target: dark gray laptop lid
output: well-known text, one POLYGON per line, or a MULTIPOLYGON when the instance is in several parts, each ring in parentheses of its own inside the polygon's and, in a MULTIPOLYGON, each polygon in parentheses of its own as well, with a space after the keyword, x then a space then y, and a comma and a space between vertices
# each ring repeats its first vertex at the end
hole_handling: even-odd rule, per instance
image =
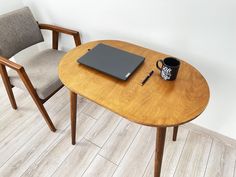
POLYGON ((97 70, 107 74, 123 80, 127 80, 132 73, 143 63, 144 59, 144 57, 139 56, 119 49, 103 44, 98 44, 98 45, 81 57, 77 60, 77 62, 97 70))

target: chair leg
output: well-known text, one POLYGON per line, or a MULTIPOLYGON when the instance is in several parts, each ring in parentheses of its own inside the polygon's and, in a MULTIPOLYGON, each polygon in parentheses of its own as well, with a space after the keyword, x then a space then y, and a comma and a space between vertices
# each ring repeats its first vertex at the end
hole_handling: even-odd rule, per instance
POLYGON ((9 77, 8 77, 6 69, 4 65, 0 65, 0 71, 4 85, 8 95, 12 108, 16 110, 17 108, 17 106, 14 96, 12 89, 12 87, 10 83, 9 77))
POLYGON ((75 145, 76 143, 76 120, 77 104, 77 94, 71 91, 70 92, 70 100, 71 104, 70 102, 71 108, 71 131, 72 145, 75 145))
POLYGON ((178 126, 175 126, 173 129, 173 141, 176 141, 177 137, 178 130, 178 126))
POLYGON ((45 109, 45 108, 33 86, 26 73, 23 68, 23 70, 20 70, 18 73, 23 82, 30 94, 33 99, 39 110, 43 116, 47 124, 51 131, 55 132, 56 130, 56 129, 53 124, 48 114, 45 109))
POLYGON ((54 131, 55 133, 56 129, 49 116, 43 104, 39 98, 38 95, 37 95, 30 93, 39 110, 43 116, 48 126, 53 133, 54 131))

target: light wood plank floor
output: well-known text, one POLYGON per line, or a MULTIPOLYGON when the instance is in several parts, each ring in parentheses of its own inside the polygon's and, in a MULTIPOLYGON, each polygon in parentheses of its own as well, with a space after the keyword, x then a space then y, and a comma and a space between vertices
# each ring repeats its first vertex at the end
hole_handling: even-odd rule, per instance
MULTIPOLYGON (((79 96, 78 99, 77 144, 74 146, 71 145, 69 116, 70 116, 69 103, 69 94, 65 87, 62 89, 47 102, 44 104, 57 129, 57 133, 53 133, 49 130, 33 102, 27 93, 15 88, 14 91, 18 105, 18 110, 12 110, 1 81, 0 86, 0 177, 76 177, 153 177, 154 163, 155 133, 155 129, 150 127, 142 126, 127 120, 79 96)), ((173 128, 168 128, 164 155, 162 177, 236 177, 236 141, 192 124, 187 124, 180 127, 177 142, 171 140, 173 128)))

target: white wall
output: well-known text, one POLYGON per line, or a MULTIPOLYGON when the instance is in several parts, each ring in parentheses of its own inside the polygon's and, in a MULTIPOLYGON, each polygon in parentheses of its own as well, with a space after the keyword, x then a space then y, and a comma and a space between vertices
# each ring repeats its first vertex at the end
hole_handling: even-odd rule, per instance
POLYGON ((0 0, 0 14, 3 14, 8 12, 19 8, 23 6, 23 2, 20 0, 0 0))
MULTIPOLYGON (((177 1, 173 0, 119 0, 114 1, 108 0, 101 0, 97 1, 91 0, 68 0, 64 1, 42 0, 23 0, 24 4, 30 6, 36 18, 40 22, 50 23, 78 30, 81 32, 83 42, 100 39, 116 39, 128 41, 137 44, 184 59, 199 69, 208 81, 211 91, 211 99, 209 105, 204 113, 199 118, 194 121, 195 123, 223 134, 236 139, 236 9, 236 0, 181 0, 177 1)), ((73 43, 71 39, 62 37, 63 45, 66 49, 73 47, 73 43)))

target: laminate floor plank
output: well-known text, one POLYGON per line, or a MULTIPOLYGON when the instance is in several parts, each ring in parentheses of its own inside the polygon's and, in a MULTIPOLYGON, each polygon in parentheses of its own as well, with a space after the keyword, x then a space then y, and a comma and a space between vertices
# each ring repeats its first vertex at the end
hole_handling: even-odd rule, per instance
POLYGON ((236 177, 236 162, 235 160, 235 164, 234 173, 234 177, 236 177))
POLYGON ((32 104, 30 100, 28 98, 27 102, 23 103, 21 108, 18 108, 18 110, 14 110, 10 107, 7 108, 10 109, 3 114, 5 115, 1 115, 0 122, 0 142, 5 138, 12 132, 16 130, 16 129, 27 121, 29 120, 27 118, 31 117, 35 117, 35 112, 32 108, 32 104))
MULTIPOLYGON (((177 142, 172 140, 173 128, 169 128, 167 129, 165 146, 164 149, 164 153, 162 167, 162 177, 167 177, 174 176, 175 171, 184 146, 186 142, 187 137, 189 132, 189 130, 180 126, 178 132, 177 142)), ((151 160, 149 163, 145 173, 143 177, 153 177, 154 171, 154 153, 151 160)))
MULTIPOLYGON (((45 151, 34 163, 32 163, 30 167, 25 171, 21 177, 48 177, 54 174, 54 173, 61 165, 64 161, 77 146, 78 148, 77 144, 76 146, 71 145, 71 137, 70 128, 68 127, 65 134, 45 151)), ((83 115, 80 115, 78 120, 80 122, 78 131, 77 142, 79 143, 80 141, 95 122, 95 120, 91 118, 86 115, 82 114, 83 115)))
POLYGON ((22 108, 23 106, 24 108, 25 103, 26 103, 32 98, 30 98, 28 93, 21 90, 17 88, 13 88, 13 92, 18 108, 19 109, 15 110, 11 107, 10 101, 8 97, 6 92, 2 95, 0 95, 0 106, 1 104, 0 111, 0 120, 6 116, 10 114, 12 114, 12 112, 16 112, 22 108))
POLYGON ((95 125, 94 126, 89 132, 86 136, 85 138, 97 145, 97 146, 102 147, 107 140, 110 136, 113 131, 115 130, 119 123, 120 123, 121 119, 118 115, 110 111, 106 110, 102 115, 102 117, 98 120, 97 120, 95 125))
POLYGON ((95 159, 94 159, 92 163, 86 171, 82 177, 112 177, 112 176, 115 171, 117 167, 118 166, 109 161, 103 157, 99 155, 97 155, 95 159))
POLYGON ((230 146, 235 149, 236 149, 236 140, 221 134, 211 130, 205 128, 198 125, 194 124, 190 122, 189 123, 181 125, 181 126, 189 129, 189 130, 197 132, 203 135, 207 135, 214 139, 218 140, 222 142, 222 144, 229 146, 230 146))
MULTIPOLYGON (((18 134, 23 125, 32 122, 32 119, 39 119, 44 121, 42 116, 35 105, 32 100, 28 99, 23 105, 20 105, 23 107, 19 107, 18 110, 13 110, 4 117, 5 118, 0 119, 0 143, 5 138, 11 133, 14 131, 14 132, 18 134)), ((46 109, 54 122, 54 115, 56 115, 59 110, 63 108, 64 105, 68 104, 68 99, 63 98, 62 95, 65 94, 66 90, 62 90, 62 91, 55 94, 53 98, 47 102, 45 104, 46 109), (54 104, 57 103, 59 104, 54 104)), ((23 93, 23 95, 27 96, 23 93)))
POLYGON ((137 134, 141 126, 135 123, 129 121, 125 119, 123 119, 105 144, 99 153, 102 156, 109 160, 118 165, 127 151, 133 140, 137 134))
POLYGON ((100 105, 97 104, 91 101, 90 102, 88 107, 85 107, 87 108, 83 110, 84 113, 89 115, 95 119, 99 119, 105 110, 105 108, 100 106, 100 105))
POLYGON ((0 168, 0 176, 13 177, 17 176, 21 176, 29 167, 44 151, 59 138, 61 138, 65 132, 66 127, 70 127, 69 126, 67 115, 69 114, 69 105, 65 107, 60 111, 57 113, 59 114, 58 119, 59 120, 57 124, 58 128, 57 132, 55 134, 51 133, 47 126, 45 126, 31 139, 4 164, 2 168, 0 168))
POLYGON ((144 177, 153 177, 154 175, 154 166, 155 156, 155 152, 153 152, 153 153, 147 167, 143 176, 144 177))
POLYGON ((78 144, 70 154, 64 161, 60 166, 60 168, 54 173, 52 177, 64 177, 68 176, 73 177, 81 177, 92 162, 100 149, 99 147, 92 143, 84 139, 83 140, 78 143, 78 144))
MULTIPOLYGON (((165 177, 174 176, 175 171, 184 147, 187 139, 188 133, 189 135, 189 130, 180 126, 178 132, 177 140, 175 141, 172 140, 173 130, 173 128, 168 128, 167 136, 165 145, 163 161, 162 176, 165 177)), ((153 163, 154 165, 154 160, 153 163)))
POLYGON ((209 159, 205 175, 205 177, 234 177, 234 172, 236 156, 236 149, 234 149, 231 147, 225 145, 221 142, 217 140, 214 140, 213 143, 209 159))
POLYGON ((144 173, 154 151, 155 144, 156 128, 155 128, 143 126, 142 127, 138 133, 134 141, 127 152, 125 156, 122 160, 116 171, 113 176, 114 177, 142 177, 144 173))
MULTIPOLYGON (((4 87, 1 75, 0 73, 0 103, 2 105, 1 103, 4 103, 6 98, 7 98, 7 93, 5 87, 4 87)), ((10 100, 8 103, 10 104, 10 100)))
POLYGON ((0 148, 0 152, 1 156, 0 161, 0 167, 14 154, 28 141, 40 130, 43 126, 42 122, 37 117, 33 117, 33 119, 32 119, 25 124, 24 124, 15 131, 8 136, 3 140, 1 141, 0 148))
POLYGON ((178 163, 174 176, 177 177, 204 177, 205 170, 207 165, 210 152, 212 143, 212 138, 206 135, 199 134, 195 132, 189 132, 187 139, 178 163))
MULTIPOLYGON (((0 167, 14 154, 26 143, 44 126, 46 126, 46 124, 42 117, 40 113, 36 113, 31 117, 24 117, 24 120, 22 120, 21 125, 19 125, 16 129, 0 142, 0 152, 1 156, 0 161, 0 167)), ((50 106, 50 109, 48 109, 48 112, 51 116, 54 123, 54 117, 64 106, 64 104, 59 104, 57 105, 53 103, 55 102, 48 102, 47 106, 50 106)), ((30 111, 31 110, 27 110, 26 112, 30 111)), ((53 134, 53 132, 48 132, 53 134)), ((66 102, 67 101, 63 102, 66 103, 66 102)))

